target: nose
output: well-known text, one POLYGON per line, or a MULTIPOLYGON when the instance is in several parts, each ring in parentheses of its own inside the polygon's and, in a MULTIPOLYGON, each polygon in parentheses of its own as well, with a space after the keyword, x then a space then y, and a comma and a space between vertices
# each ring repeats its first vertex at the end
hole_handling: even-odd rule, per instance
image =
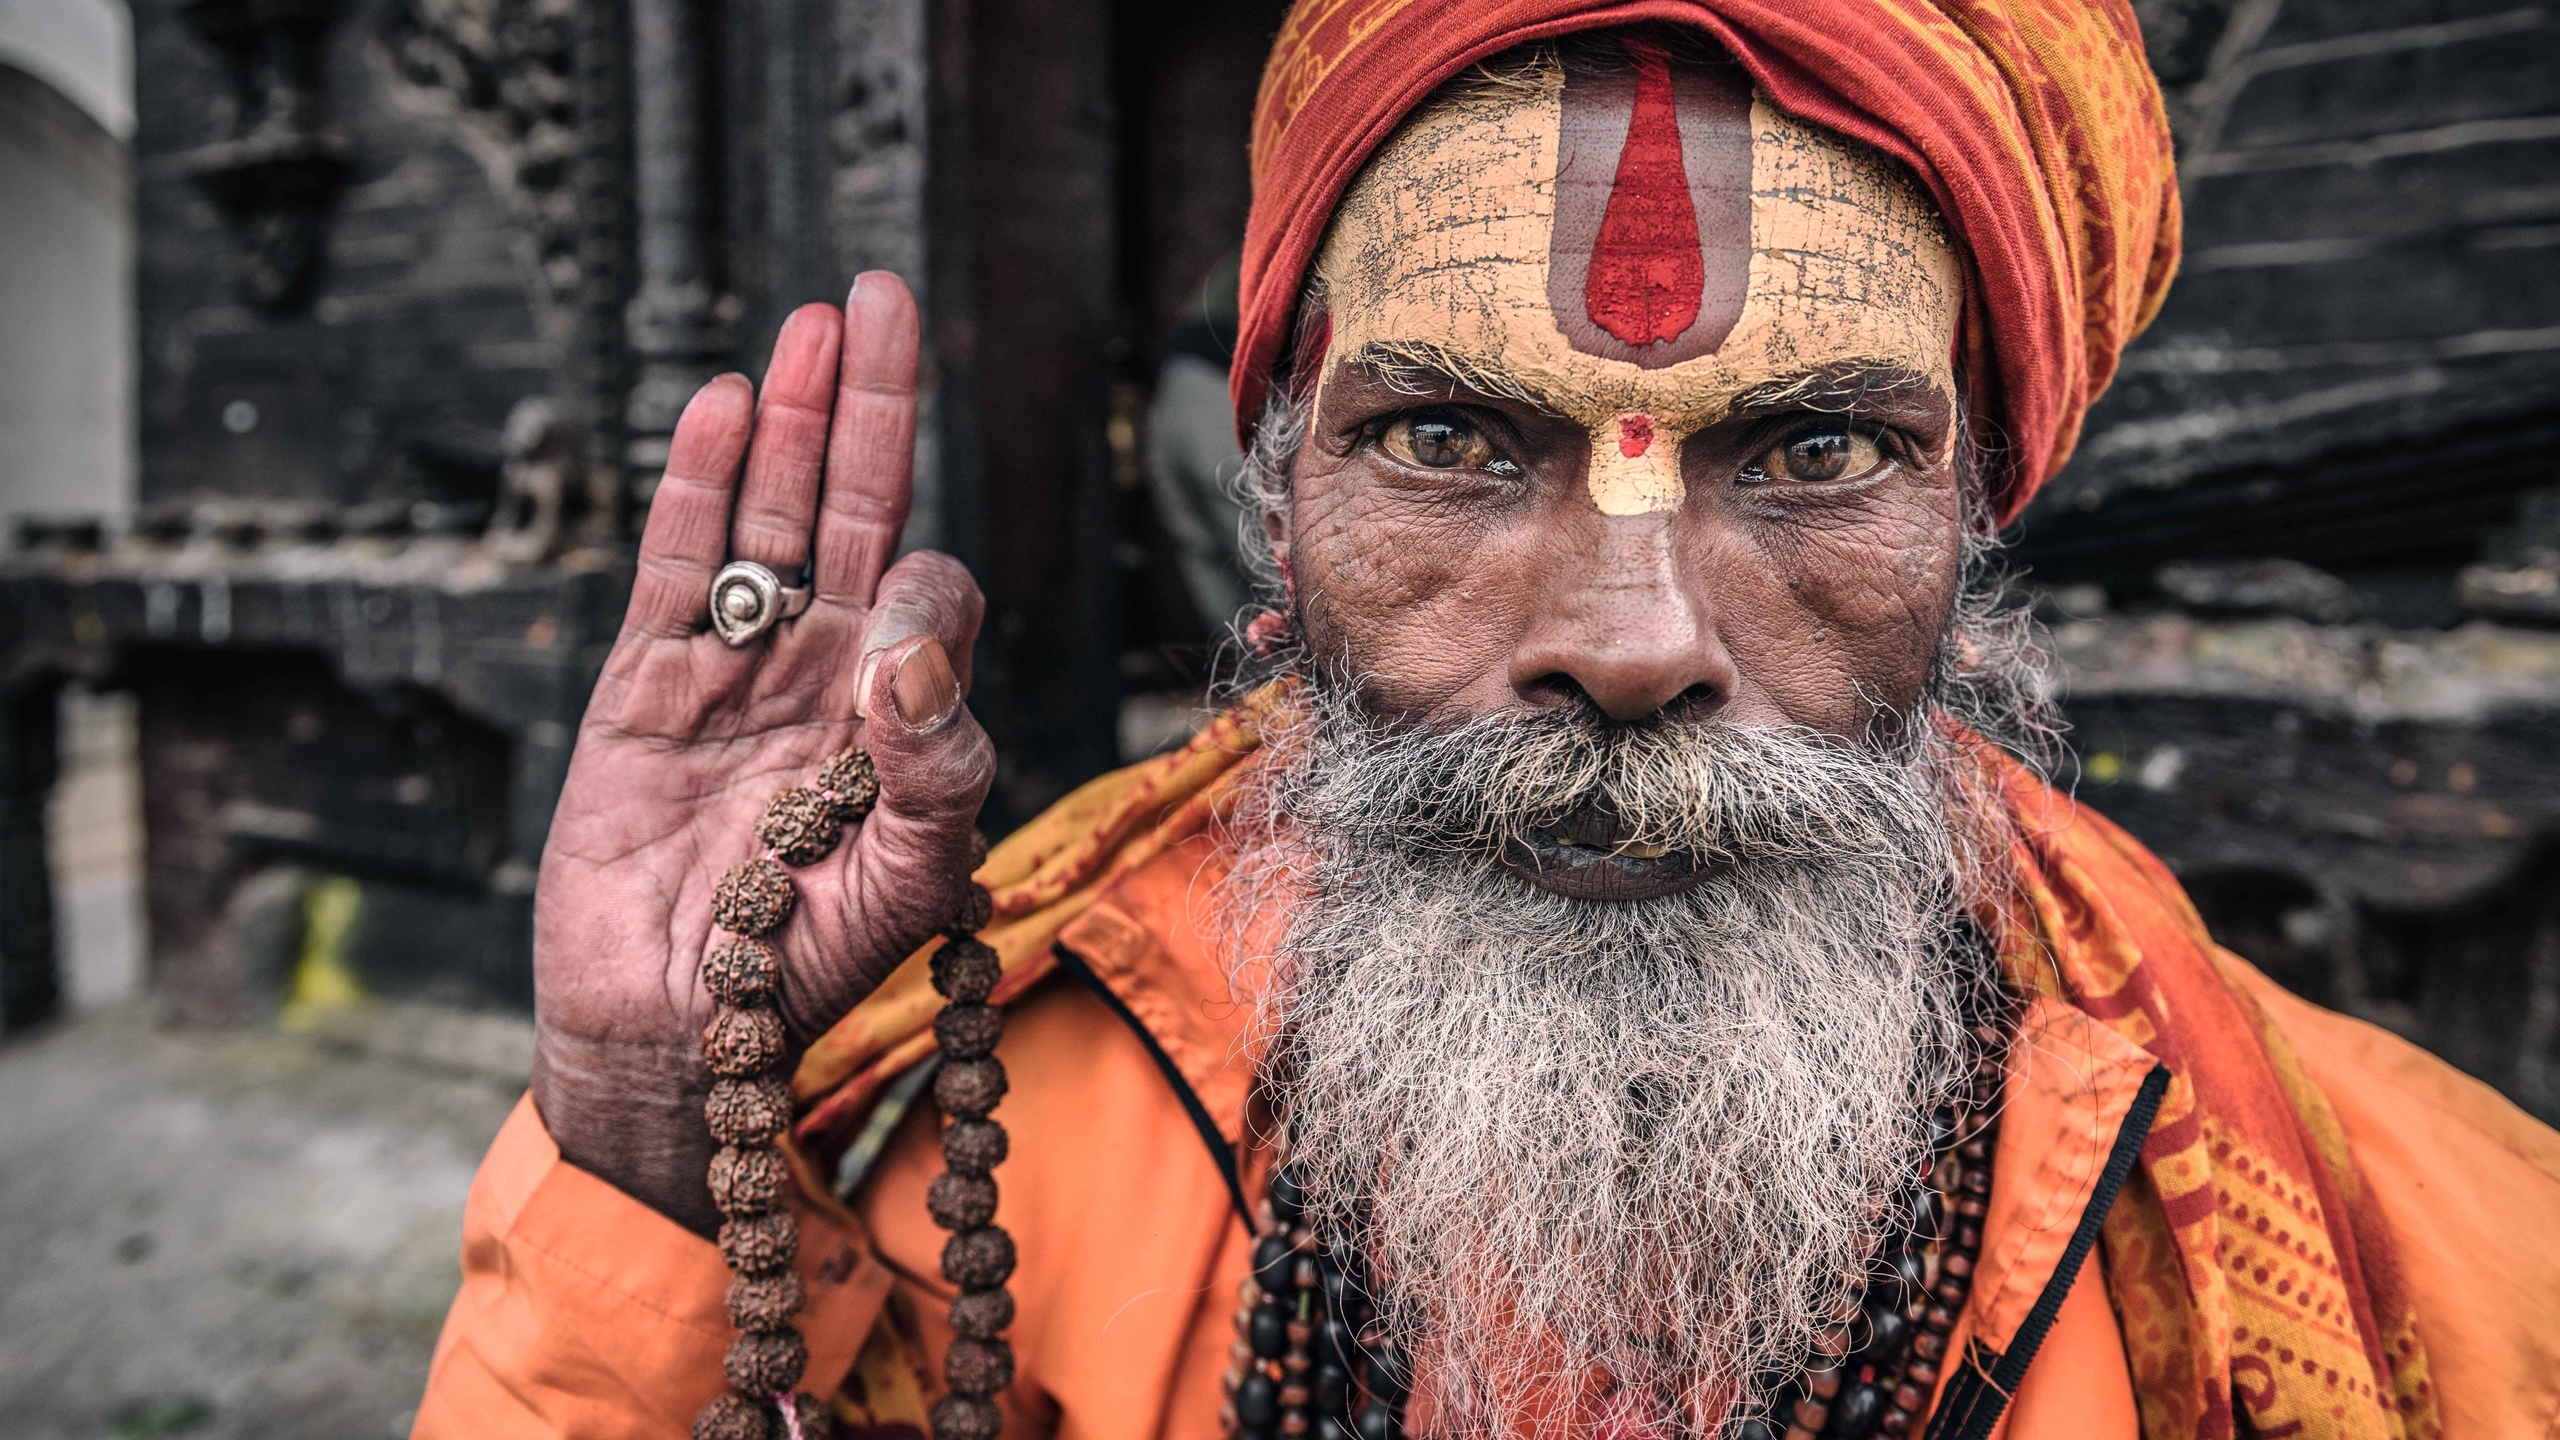
POLYGON ((1553 705, 1578 690, 1614 721, 1635 721, 1676 706, 1689 718, 1702 718, 1727 704, 1737 683, 1734 662, 1718 635, 1708 586, 1683 574, 1675 544, 1672 511, 1632 516, 1594 518, 1599 527, 1594 542, 1559 565, 1549 578, 1549 598, 1523 633, 1512 657, 1510 685, 1522 698, 1540 706, 1553 705))

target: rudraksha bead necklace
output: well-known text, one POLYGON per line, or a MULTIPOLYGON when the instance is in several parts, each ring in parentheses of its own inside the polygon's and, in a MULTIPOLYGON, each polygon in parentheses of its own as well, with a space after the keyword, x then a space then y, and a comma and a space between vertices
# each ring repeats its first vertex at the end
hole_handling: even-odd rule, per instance
POLYGON ((947 940, 931 957, 931 982, 946 1001, 933 1026, 942 1061, 932 1083, 935 1102, 949 1122, 941 1136, 946 1169, 928 1188, 927 1207, 937 1225, 952 1232, 940 1257, 943 1277, 958 1289, 948 1314, 954 1336, 944 1358, 946 1392, 929 1414, 933 1440, 995 1440, 1001 1429, 1001 1413, 992 1398, 1013 1381, 1016 1359, 1002 1335, 1014 1316, 1014 1300, 1005 1285, 1016 1264, 1015 1245, 1006 1231, 992 1223, 999 1195, 991 1170, 1007 1156, 1008 1136, 989 1114, 1008 1089, 1004 1067, 995 1054, 1003 1013, 988 1001, 1001 974, 999 957, 974 935, 992 916, 992 899, 985 887, 971 882, 947 940))
MULTIPOLYGON (((702 1037, 706 1064, 715 1078, 704 1116, 720 1148, 709 1165, 709 1185, 723 1220, 717 1243, 734 1274, 726 1302, 738 1334, 724 1362, 731 1391, 710 1401, 693 1421, 694 1440, 811 1440, 828 1432, 821 1402, 796 1389, 807 1364, 807 1347, 792 1321, 806 1299, 794 1267, 799 1225, 784 1201, 792 1178, 777 1142, 792 1120, 786 1033, 776 1007, 782 962, 772 943, 795 909, 798 895, 785 866, 811 865, 831 854, 846 828, 868 816, 878 797, 877 773, 867 752, 853 747, 827 760, 812 785, 784 790, 768 804, 754 830, 766 853, 727 872, 714 890, 713 919, 731 937, 705 954, 701 978, 718 1006, 702 1037)), ((988 1114, 1006 1086, 993 1052, 1003 1017, 987 1002, 1000 971, 994 951, 973 937, 993 914, 985 887, 971 882, 932 962, 935 986, 949 1001, 934 1027, 945 1056, 935 1095, 954 1122, 943 1138, 949 1171, 933 1183, 929 1200, 937 1222, 955 1231, 943 1255, 944 1274, 962 1290, 951 1311, 957 1338, 945 1361, 949 1392, 932 1413, 933 1440, 993 1440, 1001 1426, 991 1396, 1009 1382, 1015 1365, 1001 1333, 1011 1320, 1012 1241, 993 1221, 996 1193, 990 1171, 1005 1153, 1006 1136, 988 1114)))
MULTIPOLYGON (((1814 1363, 1765 1391, 1762 1407, 1736 1424, 1735 1440, 1862 1440, 1907 1436, 1929 1405, 1979 1256, 1994 1151, 2006 1034, 1987 1021, 1972 1026, 1977 1056, 1963 1095, 1931 1116, 1931 1145, 1898 1227, 1863 1294, 1817 1339, 1814 1363)), ((1411 1371, 1379 1321, 1358 1253, 1338 1235, 1318 1235, 1308 1223, 1299 1180, 1285 1161, 1273 1170, 1268 1196, 1259 1208, 1252 1270, 1243 1285, 1221 1419, 1231 1440, 1401 1440, 1411 1371)))

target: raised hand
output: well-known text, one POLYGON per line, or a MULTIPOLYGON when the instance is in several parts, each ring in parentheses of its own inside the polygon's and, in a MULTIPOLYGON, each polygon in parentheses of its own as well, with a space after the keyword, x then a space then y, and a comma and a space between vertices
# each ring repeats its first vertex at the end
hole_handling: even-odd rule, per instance
POLYGON ((589 703, 543 860, 534 913, 537 1022, 533 1099, 565 1158, 706 1235, 718 1224, 703 1176, 713 1146, 702 1116, 701 1031, 714 1007, 696 975, 712 933, 711 891, 724 871, 757 853, 753 824, 776 791, 810 781, 824 758, 856 742, 871 750, 880 776, 878 808, 827 859, 794 873, 801 904, 776 943, 786 962, 779 1006, 795 1044, 805 1044, 847 1012, 950 916, 971 860, 974 819, 994 774, 993 748, 961 701, 983 597, 950 556, 920 552, 888 565, 910 508, 918 331, 914 299, 894 275, 860 276, 844 309, 803 306, 778 335, 762 395, 734 373, 708 383, 686 408, 648 518, 627 618, 589 703), (735 650, 708 629, 710 580, 729 559, 754 561, 814 587, 809 608, 735 650))

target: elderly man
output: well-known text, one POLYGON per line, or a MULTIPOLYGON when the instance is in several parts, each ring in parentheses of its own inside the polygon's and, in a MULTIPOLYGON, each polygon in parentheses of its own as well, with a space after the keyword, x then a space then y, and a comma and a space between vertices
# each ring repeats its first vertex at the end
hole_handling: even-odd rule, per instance
POLYGON ((1269 611, 1249 624, 1256 688, 1186 750, 1097 781, 979 861, 970 827, 994 759, 962 703, 979 598, 946 557, 888 559, 907 506, 917 327, 906 290, 878 274, 784 328, 761 395, 728 376, 692 402, 651 513, 628 623, 589 711, 540 882, 538 1073, 474 1189, 464 1275, 418 1423, 423 1438, 932 1431, 944 1439, 1450 1435, 2515 1436, 2560 1433, 2560 1138, 2401 1042, 2290 998, 2212 942, 2157 861, 2036 775, 2052 734, 2033 650, 1979 558, 2048 473, 2173 268, 2177 209, 2160 106, 2122 0, 1301 0, 1262 85, 1235 385, 1269 611), (767 1121, 742 1120, 737 1015, 753 1000, 798 1070, 767 1121), (788 1198, 750 1196, 751 1150, 787 1122, 788 1198), (858 738, 876 763, 878 805, 829 850, 869 783, 837 750, 858 738), (799 866, 762 911, 739 897, 799 866))

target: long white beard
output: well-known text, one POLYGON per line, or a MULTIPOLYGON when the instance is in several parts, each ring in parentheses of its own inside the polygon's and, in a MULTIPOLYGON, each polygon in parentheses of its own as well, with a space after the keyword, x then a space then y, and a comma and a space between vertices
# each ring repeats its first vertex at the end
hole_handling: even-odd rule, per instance
POLYGON ((1414 1361, 1433 1434, 1523 1434, 1605 1407, 1618 1431, 1711 1432, 1765 1371, 1798 1361, 1856 1286, 1921 1158, 1927 1110, 1952 1093, 1962 1069, 1961 1007, 1979 973, 1957 944, 1947 806, 1920 747, 1874 749, 1725 724, 1612 726, 1587 710, 1433 731, 1389 728, 1318 683, 1306 718, 1277 737, 1248 809, 1230 913, 1285 913, 1277 944, 1245 961, 1271 1055, 1267 1077, 1319 1225, 1356 1238, 1375 1269, 1383 1315, 1414 1361), (1497 863, 1500 840, 1597 801, 1639 836, 1730 861, 1695 889, 1643 902, 1581 902, 1534 888, 1497 863))

